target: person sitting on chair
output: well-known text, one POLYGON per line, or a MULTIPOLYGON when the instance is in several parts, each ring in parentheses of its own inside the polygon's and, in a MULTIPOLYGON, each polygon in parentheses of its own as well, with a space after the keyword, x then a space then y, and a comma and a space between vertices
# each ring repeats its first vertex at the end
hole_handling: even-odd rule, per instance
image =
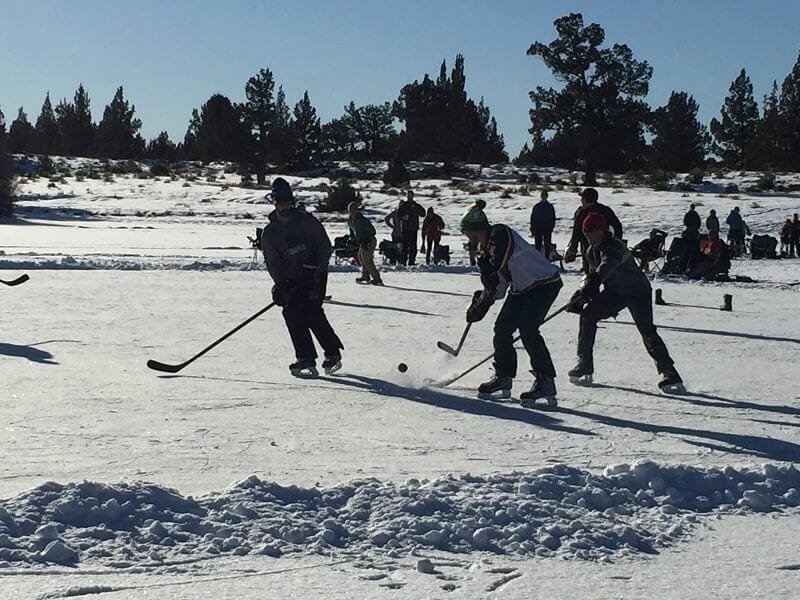
POLYGON ((664 231, 657 229, 652 229, 648 238, 640 242, 633 247, 631 251, 634 257, 640 259, 640 268, 643 272, 650 273, 649 263, 663 256, 663 246, 667 235, 664 231))

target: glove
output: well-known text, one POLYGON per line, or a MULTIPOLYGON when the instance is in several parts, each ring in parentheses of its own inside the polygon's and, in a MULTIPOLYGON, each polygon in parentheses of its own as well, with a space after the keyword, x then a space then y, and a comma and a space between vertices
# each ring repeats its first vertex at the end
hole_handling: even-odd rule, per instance
POLYGON ((469 323, 473 323, 483 319, 494 302, 492 294, 485 290, 478 290, 473 293, 473 298, 471 303, 466 312, 466 321, 469 323))
POLYGON ((595 272, 589 275, 581 289, 582 296, 586 299, 587 303, 592 301, 600 292, 600 278, 595 272))
POLYGON ((566 311, 567 312, 575 314, 581 314, 585 308, 586 302, 581 289, 577 289, 573 294, 570 300, 570 302, 566 311))
POLYGON ((575 261, 577 257, 577 252, 575 248, 570 247, 566 251, 563 257, 564 263, 571 263, 575 261))
POLYGON ((272 297, 273 301, 277 306, 284 307, 290 304, 293 293, 293 289, 289 288, 289 286, 285 284, 281 285, 277 284, 272 287, 272 297))

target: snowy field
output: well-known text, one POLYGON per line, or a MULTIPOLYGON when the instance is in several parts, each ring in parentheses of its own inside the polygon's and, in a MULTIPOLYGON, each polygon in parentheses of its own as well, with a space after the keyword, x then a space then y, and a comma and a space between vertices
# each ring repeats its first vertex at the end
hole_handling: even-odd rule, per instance
MULTIPOLYGON (((735 261, 732 271, 760 281, 741 285, 655 280, 668 302, 703 305, 711 309, 656 307, 656 321, 686 383, 687 395, 663 396, 656 388, 657 374, 626 312, 598 332, 594 387, 573 387, 563 374, 574 365, 577 317, 561 315, 543 327, 558 371, 559 412, 539 412, 477 400, 473 390, 490 372, 484 366, 448 388, 425 387, 424 382, 460 372, 491 353, 492 315, 474 327, 458 359, 438 351, 435 341, 456 342, 463 329, 463 310, 478 281, 461 249, 456 220, 478 196, 487 200, 488 217, 526 232, 530 207, 539 194, 522 195, 514 173, 486 171, 482 180, 493 189, 475 196, 441 181, 419 182, 416 199, 440 211, 450 231, 451 266, 386 269, 384 289, 353 284, 356 271, 347 265, 332 266, 327 313, 346 345, 342 371, 313 380, 295 380, 286 368, 293 358, 279 311, 272 310, 175 376, 146 369, 146 359, 181 363, 269 302, 270 280, 245 240, 270 212, 262 191, 242 189, 219 168, 211 181, 114 175, 114 181, 66 179, 52 188, 45 178, 23 183, 17 220, 0 224, 0 279, 9 280, 26 271, 32 280, 16 288, 1 288, 4 309, 0 370, 3 386, 0 480, 0 598, 643 598, 796 598, 800 593, 800 472, 800 394, 797 390, 800 337, 797 324, 800 260, 735 261), (733 312, 718 311, 724 294, 733 294, 733 312)), ((736 204, 755 233, 773 233, 800 204, 796 192, 720 194, 731 180, 745 190, 752 175, 707 183, 688 195, 616 186, 599 188, 601 201, 614 207, 634 244, 656 226, 677 234, 688 203, 697 201, 702 218, 714 207, 722 220, 736 204)), ((360 181, 367 213, 388 238, 382 218, 398 201, 376 181, 360 181)), ((563 249, 577 197, 569 185, 551 194, 560 217, 556 240, 563 249)), ((325 178, 291 178, 301 198, 313 207, 325 178)), ((580 280, 573 263, 557 305, 565 302, 580 280)), ((345 232, 341 216, 323 215, 331 237, 345 232)), ((522 360, 514 397, 532 383, 522 360)))

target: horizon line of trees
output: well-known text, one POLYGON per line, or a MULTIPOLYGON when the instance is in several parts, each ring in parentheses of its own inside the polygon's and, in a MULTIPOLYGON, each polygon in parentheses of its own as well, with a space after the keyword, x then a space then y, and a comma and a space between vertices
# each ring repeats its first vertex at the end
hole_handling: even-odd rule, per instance
MULTIPOLYGON (((307 92, 290 108, 284 92, 269 69, 262 69, 247 81, 244 88, 245 101, 237 104, 218 92, 192 112, 184 139, 175 143, 165 130, 146 143, 140 133, 142 123, 120 86, 97 124, 93 121, 88 94, 81 83, 70 101, 63 99, 54 108, 48 91, 36 122, 31 124, 22 106, 6 132, 5 118, 0 110, 0 140, 9 152, 123 158, 218 160, 238 162, 243 172, 254 174, 262 184, 269 165, 298 170, 307 169, 327 160, 389 160, 396 166, 412 160, 441 161, 448 172, 456 162, 496 163, 509 161, 496 121, 482 99, 476 103, 465 92, 464 57, 458 54, 449 73, 444 60, 436 80, 427 75, 402 87, 396 101, 360 106, 351 101, 341 116, 322 124, 307 92)), ((673 91, 665 105, 653 109, 644 101, 654 69, 645 61, 638 61, 625 43, 604 46, 605 32, 598 23, 584 24, 581 13, 572 13, 553 22, 558 36, 548 44, 534 42, 526 53, 540 58, 562 85, 559 89, 538 86, 530 94, 531 144, 526 143, 514 162, 520 165, 553 166, 585 171, 585 184, 595 184, 597 171, 625 172, 640 169, 686 172, 705 165, 715 155, 728 168, 800 171, 800 56, 780 87, 775 80, 759 111, 751 81, 744 68, 731 84, 719 114, 707 127, 697 119, 699 105, 686 91, 673 91)))

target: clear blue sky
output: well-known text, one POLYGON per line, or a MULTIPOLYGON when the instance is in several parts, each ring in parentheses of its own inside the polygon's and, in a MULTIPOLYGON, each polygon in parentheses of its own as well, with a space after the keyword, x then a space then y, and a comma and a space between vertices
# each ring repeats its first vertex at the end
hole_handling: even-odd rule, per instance
POLYGON ((176 142, 183 138, 191 111, 217 92, 242 102, 244 83, 261 68, 270 68, 285 89, 290 107, 307 91, 323 122, 342 115, 344 105, 353 100, 358 105, 395 100, 401 87, 427 73, 435 75, 443 58, 451 67, 455 53, 464 53, 468 92, 476 101, 482 95, 495 116, 512 158, 528 138, 529 91, 537 85, 551 85, 552 79, 540 60, 525 54, 533 41, 549 42, 556 37, 552 21, 571 12, 582 12, 585 22, 598 22, 606 31, 608 43, 627 43, 637 59, 649 61, 654 70, 649 101, 653 107, 665 103, 672 89, 689 92, 699 103, 704 124, 717 115, 730 83, 743 67, 752 79, 758 101, 776 78, 780 84, 796 62, 800 45, 800 0, 604 0, 567 2, 560 0, 281 0, 103 0, 0 0, 3 31, 0 40, 0 105, 9 123, 22 105, 33 122, 48 90, 54 103, 64 97, 71 99, 81 81, 92 99, 93 118, 97 121, 120 84, 143 122, 143 135, 148 139, 165 129, 176 142))

